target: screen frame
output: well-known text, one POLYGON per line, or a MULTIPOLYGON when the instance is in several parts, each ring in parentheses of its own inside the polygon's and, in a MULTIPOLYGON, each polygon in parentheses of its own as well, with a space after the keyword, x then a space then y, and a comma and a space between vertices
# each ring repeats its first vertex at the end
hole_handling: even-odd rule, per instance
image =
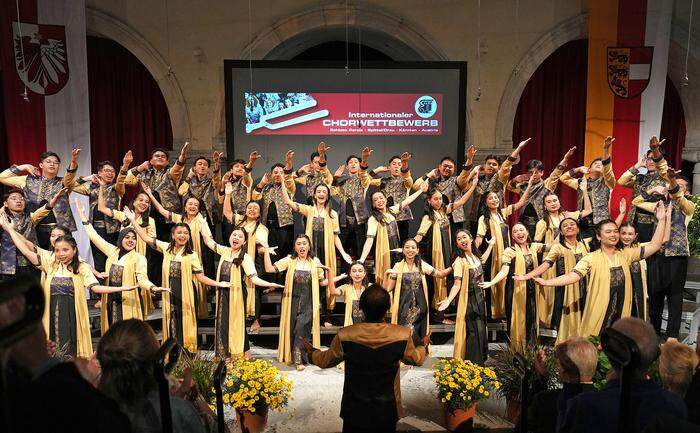
MULTIPOLYGON (((225 108, 226 142, 227 154, 230 160, 234 159, 235 152, 233 114, 233 84, 230 70, 234 68, 241 69, 251 68, 280 69, 343 69, 347 67, 351 70, 359 69, 358 61, 349 63, 332 61, 269 60, 235 60, 225 59, 224 64, 225 108)), ((375 61, 371 62, 362 62, 361 69, 450 69, 459 71, 458 119, 457 138, 457 161, 460 166, 465 162, 466 128, 466 119, 467 62, 461 61, 422 61, 410 62, 375 61)))

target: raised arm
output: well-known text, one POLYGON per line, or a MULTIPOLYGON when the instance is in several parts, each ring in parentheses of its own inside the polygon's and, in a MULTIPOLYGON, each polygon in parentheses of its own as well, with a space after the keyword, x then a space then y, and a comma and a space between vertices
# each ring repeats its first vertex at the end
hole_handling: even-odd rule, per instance
MULTIPOLYGON (((451 209, 454 210, 460 208, 465 205, 467 201, 471 198, 477 186, 478 182, 478 175, 473 175, 470 186, 468 190, 458 199, 454 202, 451 209)), ((471 173, 474 174, 478 173, 479 167, 480 166, 476 166, 471 173)))
POLYGON ((78 200, 74 202, 79 218, 81 221, 91 242, 96 245, 99 250, 104 254, 108 256, 118 247, 110 243, 97 233, 89 222, 88 218, 82 206, 78 200))
POLYGON ((170 221, 172 217, 172 213, 163 207, 153 194, 151 188, 143 182, 141 182, 141 186, 143 190, 148 196, 151 204, 166 220, 170 221))
POLYGON ((81 149, 77 148, 73 148, 71 152, 71 161, 66 173, 63 179, 63 186, 69 188, 69 189, 77 185, 76 172, 78 168, 78 160, 81 149))
POLYGON ((592 213, 592 206, 589 194, 587 189, 588 183, 587 179, 584 176, 579 183, 583 199, 583 208, 581 212, 580 217, 582 218, 586 217, 592 213))
POLYGON ((235 224, 234 215, 231 202, 231 197, 233 193, 233 185, 229 182, 225 182, 225 193, 223 205, 223 214, 224 216, 230 224, 235 224))
POLYGON ((202 221, 200 233, 205 244, 211 251, 217 252, 217 245, 218 245, 214 239, 207 223, 204 221, 202 221))
POLYGON ((610 149, 615 139, 610 136, 606 138, 604 145, 604 157, 602 162, 603 164, 603 173, 605 184, 612 190, 616 183, 615 175, 612 166, 610 149))
POLYGON ((293 211, 298 212, 299 212, 299 204, 292 200, 288 193, 287 188, 281 188, 282 192, 282 197, 285 204, 290 207, 293 211))
POLYGON ((666 212, 672 212, 671 206, 666 207, 660 202, 657 203, 656 213, 657 223, 652 239, 644 246, 644 258, 648 258, 657 252, 661 248, 665 231, 666 217, 666 212))
POLYGON ((104 188, 101 184, 98 190, 98 195, 97 210, 107 216, 111 218, 113 217, 112 209, 107 206, 104 193, 104 188))
POLYGON ((619 213, 615 220, 616 225, 619 227, 624 223, 625 217, 627 211, 626 200, 623 196, 619 203, 619 213))
POLYGON ((487 242, 487 248, 482 255, 480 260, 482 264, 482 265, 486 263, 491 253, 496 242, 496 238, 492 236, 487 242))
POLYGON ((517 147, 513 150, 510 156, 502 163, 497 175, 499 180, 502 185, 506 185, 509 181, 512 169, 513 163, 518 160, 519 155, 524 148, 531 140, 531 138, 527 138, 519 143, 517 147))
POLYGON ((531 175, 529 179, 528 178, 528 183, 526 188, 521 195, 518 201, 512 205, 513 207, 513 213, 515 213, 526 204, 532 187, 533 182, 533 178, 531 175))
POLYGON ((428 191, 429 186, 429 182, 425 182, 420 185, 419 189, 406 197, 400 204, 400 209, 403 210, 416 200, 420 195, 428 191))
POLYGON ((560 162, 550 174, 550 176, 544 181, 544 185, 547 189, 551 191, 555 191, 558 184, 560 178, 567 165, 570 158, 574 153, 576 149, 576 145, 568 150, 560 162))
POLYGON ((636 183, 636 178, 640 168, 645 166, 646 160, 646 155, 642 155, 635 165, 631 167, 621 175, 619 179, 617 180, 617 184, 628 188, 633 188, 636 183))
POLYGON ((131 223, 131 227, 136 231, 137 235, 145 241, 148 245, 157 250, 156 239, 148 234, 145 228, 141 227, 141 225, 136 222, 136 217, 132 210, 125 206, 123 212, 126 217, 131 223))
POLYGON ((190 147, 190 142, 185 142, 177 159, 175 164, 173 164, 168 173, 170 177, 177 187, 180 182, 183 173, 187 155, 190 147))

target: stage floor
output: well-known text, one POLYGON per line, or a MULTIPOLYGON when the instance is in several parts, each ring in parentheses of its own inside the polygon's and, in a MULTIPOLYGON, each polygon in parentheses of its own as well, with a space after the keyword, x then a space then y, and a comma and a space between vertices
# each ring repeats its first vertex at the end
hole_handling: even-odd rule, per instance
MULTIPOLYGON (((294 368, 276 362, 276 349, 252 346, 253 357, 272 360, 293 382, 292 391, 294 398, 283 413, 270 412, 267 432, 289 433, 296 432, 342 432, 342 421, 339 416, 344 376, 343 371, 336 368, 323 370, 313 365, 307 367, 304 371, 299 372, 294 368)), ((437 357, 452 356, 452 344, 432 345, 433 354, 423 366, 410 369, 403 367, 401 373, 402 399, 405 415, 398 424, 398 431, 407 432, 444 432, 443 412, 435 396, 435 388, 432 378, 432 367, 437 357)), ((505 410, 505 400, 492 398, 479 403, 475 419, 475 431, 506 432, 512 431, 513 426, 501 417, 505 410)))

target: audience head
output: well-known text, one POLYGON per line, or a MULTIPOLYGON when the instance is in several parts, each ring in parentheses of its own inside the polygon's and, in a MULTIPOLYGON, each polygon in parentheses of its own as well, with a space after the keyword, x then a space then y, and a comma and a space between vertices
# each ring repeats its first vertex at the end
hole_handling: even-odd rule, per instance
POLYGON ((659 353, 659 341, 655 330, 652 325, 638 318, 630 317, 626 317, 615 322, 612 326, 612 328, 633 340, 636 344, 639 350, 640 360, 637 368, 636 375, 641 376, 645 374, 648 368, 656 359, 659 353))
POLYGON ((500 161, 499 157, 493 154, 488 154, 485 158, 484 162, 482 166, 483 172, 488 175, 495 174, 499 169, 500 165, 500 161))
POLYGON ((360 168, 360 158, 356 155, 352 154, 346 158, 346 167, 349 173, 352 174, 359 172, 360 168))
POLYGON ((101 375, 98 387, 104 394, 113 399, 121 405, 127 405, 143 397, 156 388, 153 371, 153 362, 159 347, 154 331, 147 323, 136 319, 115 322, 102 337, 99 343, 96 354, 101 367, 101 375))
POLYGON ((444 156, 440 161, 438 168, 439 174, 443 177, 451 177, 455 172, 455 168, 456 164, 453 158, 448 156, 444 156))
POLYGON ((526 172, 531 176, 534 177, 533 182, 536 183, 540 181, 542 177, 544 168, 544 164, 539 160, 534 159, 527 162, 525 168, 526 172))
POLYGON ((197 175, 204 176, 208 173, 211 164, 211 160, 205 157, 198 157, 195 161, 193 169, 197 175))
POLYGON ((659 361, 659 371, 662 383, 665 388, 670 391, 678 394, 683 398, 692 380, 696 368, 698 364, 698 356, 694 350, 690 347, 677 341, 670 340, 661 346, 659 361))
POLYGON ((151 157, 150 162, 151 166, 157 169, 161 169, 166 167, 169 163, 169 157, 166 149, 162 148, 155 148, 151 153, 151 157))
POLYGON ((592 343, 585 339, 580 337, 574 337, 556 346, 554 355, 562 382, 567 383, 591 383, 595 372, 598 359, 598 353, 597 349, 592 343))
POLYGON ((230 163, 229 167, 229 171, 231 171, 233 175, 234 176, 238 178, 242 177, 245 173, 245 169, 246 163, 243 159, 235 159, 230 163))
POLYGON ((632 246, 636 243, 638 234, 636 230, 636 226, 630 222, 626 222, 620 226, 619 230, 619 234, 620 240, 623 246, 626 247, 632 246))
POLYGON ((390 305, 390 298, 388 292, 379 285, 377 284, 371 284, 362 294, 360 297, 359 304, 360 308, 364 315, 366 322, 371 322, 375 323, 379 322, 383 322, 390 305))
POLYGON ((114 164, 108 160, 98 162, 97 167, 97 176, 104 182, 109 184, 113 182, 116 176, 116 170, 114 164))
POLYGON ((41 153, 39 167, 42 171, 42 175, 47 176, 45 175, 53 176, 57 175, 58 171, 60 167, 61 160, 57 153, 50 151, 45 152, 41 153))
POLYGON ((13 188, 4 194, 4 206, 8 209, 13 212, 21 213, 25 211, 26 199, 24 193, 21 189, 13 188))

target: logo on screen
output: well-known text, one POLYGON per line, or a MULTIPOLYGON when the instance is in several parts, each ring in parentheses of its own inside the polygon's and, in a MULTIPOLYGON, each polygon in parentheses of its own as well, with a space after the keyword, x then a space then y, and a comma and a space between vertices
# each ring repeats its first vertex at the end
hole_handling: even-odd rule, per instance
POLYGON ((430 118, 436 113, 437 109, 437 101, 433 97, 425 95, 427 96, 422 96, 416 100, 415 105, 415 110, 418 115, 422 118, 430 118))

